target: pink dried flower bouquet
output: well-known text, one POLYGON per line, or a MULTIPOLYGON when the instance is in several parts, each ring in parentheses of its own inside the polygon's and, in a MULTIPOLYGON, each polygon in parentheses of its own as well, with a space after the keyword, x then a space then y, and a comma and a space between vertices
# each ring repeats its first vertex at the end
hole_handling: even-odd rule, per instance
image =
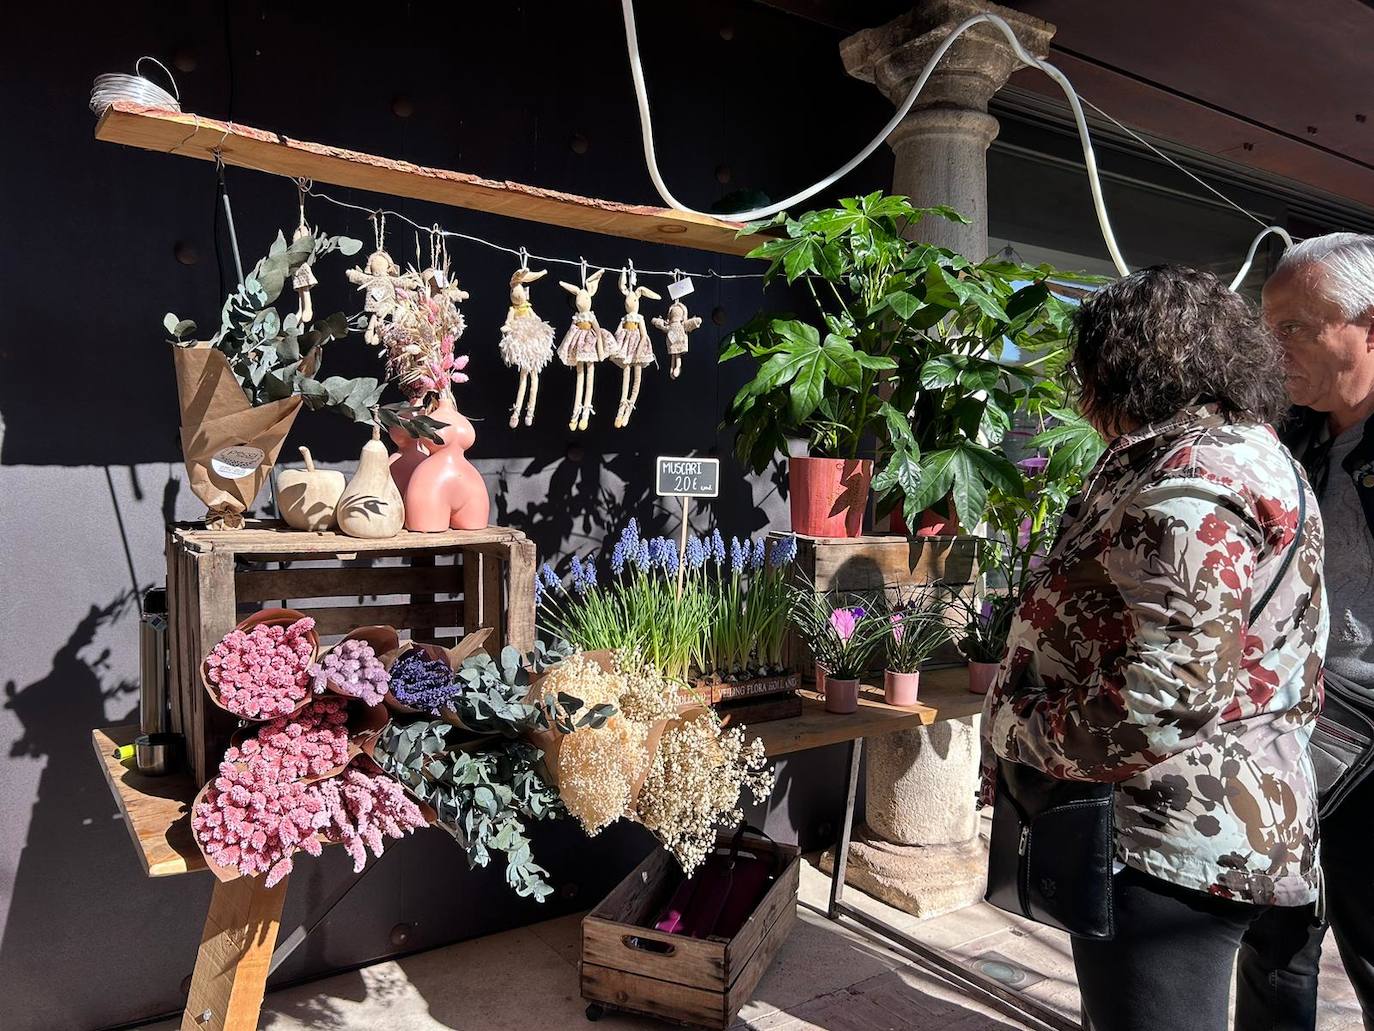
POLYGON ((220 765, 219 775, 203 791, 192 811, 192 829, 207 859, 223 880, 235 874, 247 876, 266 875, 265 885, 270 888, 292 871, 292 855, 300 848, 317 857, 323 849, 316 835, 325 805, 317 791, 300 781, 277 782, 272 779, 272 766, 264 761, 241 766, 226 762, 220 765))
POLYGON ((226 751, 224 761, 231 764, 245 763, 254 769, 258 763, 265 764, 259 775, 263 781, 279 782, 327 776, 339 771, 349 760, 349 741, 347 701, 340 697, 324 697, 312 702, 294 716, 279 718, 256 728, 253 734, 226 751))
POLYGON ((260 720, 289 715, 310 697, 311 679, 309 671, 318 651, 318 640, 314 630, 314 620, 288 610, 267 610, 247 619, 222 639, 204 661, 203 674, 207 685, 220 707, 243 718, 260 720))
POLYGON ((309 668, 315 694, 321 694, 329 688, 343 695, 360 699, 368 706, 378 705, 384 700, 390 681, 389 674, 370 641, 349 637, 327 652, 309 668))
POLYGON ((341 775, 312 785, 323 805, 321 829, 330 842, 341 842, 354 861, 354 872, 361 872, 365 865, 367 848, 377 857, 383 855, 385 839, 399 839, 417 829, 427 826, 427 820, 417 805, 407 796, 399 783, 362 761, 351 766, 341 775))

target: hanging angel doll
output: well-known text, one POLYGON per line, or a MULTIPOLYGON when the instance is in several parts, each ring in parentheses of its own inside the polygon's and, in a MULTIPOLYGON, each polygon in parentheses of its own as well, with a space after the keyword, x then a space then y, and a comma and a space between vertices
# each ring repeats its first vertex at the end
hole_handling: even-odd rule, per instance
POLYGON ((686 306, 679 300, 674 300, 668 308, 666 320, 662 317, 653 317, 652 322, 655 327, 666 334, 668 354, 671 358, 670 378, 676 379, 680 374, 683 357, 688 351, 688 335, 700 327, 702 323, 701 317, 689 317, 686 306))
POLYGON ((413 308, 414 294, 421 286, 418 276, 411 273, 402 274, 399 267, 384 249, 385 220, 379 216, 375 219, 376 249, 368 258, 364 267, 346 270, 347 278, 364 292, 364 311, 369 317, 364 334, 364 341, 373 346, 381 346, 383 325, 389 322, 403 324, 410 321, 413 308))
POLYGON ((552 325, 538 316, 530 303, 528 285, 546 276, 547 270, 531 271, 523 262, 510 280, 510 308, 501 329, 500 354, 506 365, 519 370, 519 383, 509 425, 512 429, 518 425, 528 389, 528 403, 524 416, 525 426, 532 425, 537 401, 540 373, 553 357, 555 332, 552 325))
POLYGON ((639 312, 639 302, 642 297, 660 301, 660 295, 648 288, 636 286, 633 279, 627 281, 627 272, 622 270, 619 280, 619 288, 625 300, 625 311, 614 337, 617 346, 610 359, 622 369, 622 385, 620 405, 614 424, 617 428, 626 426, 637 402, 640 391, 643 369, 656 361, 644 318, 639 312))
POLYGON ((591 307, 591 299, 598 287, 603 270, 599 270, 590 277, 584 275, 581 287, 565 282, 560 282, 561 286, 575 297, 575 312, 572 323, 559 346, 558 355, 565 365, 576 368, 577 374, 572 415, 569 424, 569 430, 586 430, 593 410, 591 402, 593 397, 596 364, 614 352, 615 342, 611 334, 601 327, 591 307))
MULTIPOLYGON (((313 253, 293 274, 292 286, 298 298, 297 323, 303 330, 313 319, 313 305, 311 295, 311 289, 319 284, 311 268, 314 258, 313 253)), ((310 236, 311 232, 306 222, 305 213, 305 204, 306 188, 302 181, 298 181, 299 205, 299 223, 293 235, 293 243, 310 236)))

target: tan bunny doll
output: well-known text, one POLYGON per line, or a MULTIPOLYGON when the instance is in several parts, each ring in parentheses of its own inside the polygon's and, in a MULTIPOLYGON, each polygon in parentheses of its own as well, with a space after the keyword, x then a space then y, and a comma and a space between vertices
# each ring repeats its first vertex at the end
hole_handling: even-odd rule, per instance
POLYGON ((642 296, 659 301, 661 296, 649 288, 633 285, 633 280, 627 282, 627 272, 622 270, 619 280, 619 288, 625 299, 626 314, 622 318, 615 334, 616 348, 610 359, 623 369, 620 405, 614 424, 618 428, 626 426, 639 396, 644 367, 656 362, 644 318, 639 312, 639 303, 642 296))
POLYGON ((682 360, 688 349, 688 335, 700 327, 702 323, 701 317, 688 317, 686 305, 678 300, 674 300, 667 311, 667 318, 657 317, 652 319, 653 326, 666 333, 668 353, 671 357, 670 377, 674 379, 680 375, 682 360))
POLYGON ((519 370, 519 382, 516 399, 510 419, 510 427, 515 428, 519 423, 528 387, 528 406, 525 410, 525 426, 532 425, 537 401, 540 373, 554 355, 554 327, 535 313, 529 299, 528 285, 544 277, 548 270, 532 271, 522 265, 510 279, 510 307, 501 331, 499 350, 506 365, 519 370))
POLYGON ((584 285, 580 287, 566 282, 560 282, 560 286, 574 296, 576 310, 571 324, 558 349, 558 355, 565 365, 576 368, 577 376, 570 430, 586 430, 593 410, 591 402, 593 397, 596 364, 613 352, 616 343, 610 333, 601 327, 591 307, 591 299, 599 285, 604 269, 584 278, 584 285))

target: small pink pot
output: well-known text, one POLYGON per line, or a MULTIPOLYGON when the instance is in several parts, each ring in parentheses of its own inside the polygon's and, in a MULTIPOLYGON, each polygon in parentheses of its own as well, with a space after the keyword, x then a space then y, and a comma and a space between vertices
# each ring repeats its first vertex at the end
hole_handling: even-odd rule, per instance
POLYGON ((969 678, 969 690, 974 693, 985 694, 990 690, 994 683, 1001 663, 971 662, 968 664, 969 678))
POLYGON ((918 702, 919 672, 898 672, 887 669, 884 674, 884 696, 887 704, 899 706, 913 706, 918 702))
POLYGON ((854 714, 858 707, 859 683, 857 679, 840 679, 827 676, 824 683, 825 711, 834 714, 854 714))

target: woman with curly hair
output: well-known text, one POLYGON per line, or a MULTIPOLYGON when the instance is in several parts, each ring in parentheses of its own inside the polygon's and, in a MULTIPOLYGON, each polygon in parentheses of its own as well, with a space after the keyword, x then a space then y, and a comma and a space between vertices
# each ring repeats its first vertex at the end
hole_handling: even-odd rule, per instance
POLYGON ((1269 906, 1310 906, 1319 888, 1315 786, 1306 748, 1320 702, 1320 673, 1327 635, 1321 521, 1306 478, 1268 425, 1286 410, 1282 354, 1248 303, 1211 275, 1180 267, 1154 267, 1128 276, 1087 299, 1076 316, 1074 368, 1081 384, 1081 409, 1109 442, 1082 494, 1066 511, 1058 540, 1022 598, 998 681, 985 702, 985 802, 995 794, 997 755, 1058 779, 1115 784, 1115 935, 1109 940, 1074 937, 1073 953, 1085 1011, 1094 1031, 1225 1030, 1232 967, 1245 931, 1269 906))

